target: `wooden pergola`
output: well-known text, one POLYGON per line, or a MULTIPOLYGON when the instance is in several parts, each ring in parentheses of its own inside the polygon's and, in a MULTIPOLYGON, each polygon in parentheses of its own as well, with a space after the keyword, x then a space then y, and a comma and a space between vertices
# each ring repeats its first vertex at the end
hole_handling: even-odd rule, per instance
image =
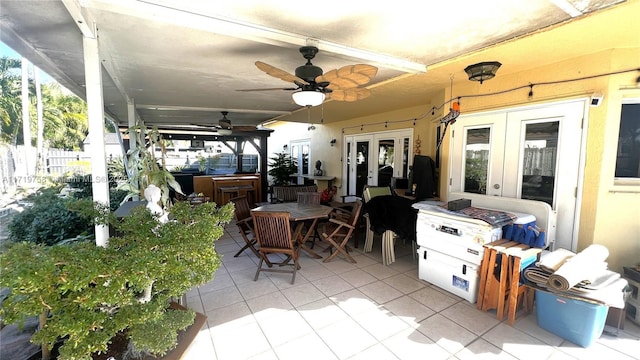
MULTIPOLYGON (((203 130, 201 131, 192 129, 186 130, 180 130, 158 127, 159 133, 167 140, 187 140, 216 141, 225 145, 236 157, 236 173, 242 173, 243 153, 247 144, 251 145, 258 151, 260 163, 259 167, 261 178, 261 189, 268 189, 267 169, 268 165, 268 154, 267 139, 274 130, 263 128, 255 128, 243 127, 234 128, 232 134, 228 135, 222 135, 209 131, 203 130)), ((260 202, 267 201, 267 191, 262 191, 260 202)), ((128 151, 128 142, 124 142, 125 152, 128 151)), ((120 128, 121 133, 127 131, 127 128, 120 128)))

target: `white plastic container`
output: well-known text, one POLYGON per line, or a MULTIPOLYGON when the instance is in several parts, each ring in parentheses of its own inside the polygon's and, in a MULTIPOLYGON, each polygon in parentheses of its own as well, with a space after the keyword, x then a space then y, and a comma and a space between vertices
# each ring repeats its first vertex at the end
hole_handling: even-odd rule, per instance
POLYGON ((474 219, 423 210, 419 210, 416 227, 417 245, 446 254, 477 265, 481 263, 484 252, 484 244, 501 239, 502 235, 502 229, 492 227, 485 222, 474 219))
POLYGON ((439 287, 472 303, 477 301, 479 275, 479 265, 464 261, 458 258, 444 254, 434 250, 420 246, 417 251, 418 252, 419 264, 418 268, 419 274, 419 278, 439 287))

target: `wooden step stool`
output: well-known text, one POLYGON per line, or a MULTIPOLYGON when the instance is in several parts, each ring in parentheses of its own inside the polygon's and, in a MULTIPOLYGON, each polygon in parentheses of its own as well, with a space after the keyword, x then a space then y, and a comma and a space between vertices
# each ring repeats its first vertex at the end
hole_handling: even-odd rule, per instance
POLYGON ((477 308, 483 311, 497 309, 497 319, 501 321, 504 317, 505 306, 507 310, 509 325, 514 325, 517 306, 521 301, 525 303, 527 312, 532 311, 534 291, 520 283, 521 262, 534 256, 539 260, 542 249, 535 248, 513 241, 504 239, 483 245, 485 250, 480 270, 480 278, 477 308))

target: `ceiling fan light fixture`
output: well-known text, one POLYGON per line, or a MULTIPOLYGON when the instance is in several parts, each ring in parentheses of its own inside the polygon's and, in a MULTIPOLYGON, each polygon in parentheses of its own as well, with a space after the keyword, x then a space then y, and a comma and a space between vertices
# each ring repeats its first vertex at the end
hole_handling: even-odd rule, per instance
POLYGON ((316 106, 322 104, 325 98, 325 94, 321 92, 317 91, 311 91, 309 90, 305 91, 303 90, 292 93, 292 98, 297 105, 302 106, 316 106))
POLYGON ((488 62, 483 62, 467 66, 464 70, 468 75, 469 79, 473 81, 479 81, 482 85, 483 81, 496 77, 495 76, 497 71, 502 64, 496 61, 492 61, 488 62))
POLYGON ((217 132, 219 135, 230 135, 232 134, 232 130, 230 129, 218 129, 217 132))

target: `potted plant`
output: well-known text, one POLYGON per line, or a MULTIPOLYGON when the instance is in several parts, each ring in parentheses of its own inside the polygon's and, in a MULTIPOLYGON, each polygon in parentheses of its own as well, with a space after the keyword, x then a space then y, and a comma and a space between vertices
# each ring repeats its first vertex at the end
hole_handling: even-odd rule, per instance
POLYGON ((160 205, 165 209, 169 204, 169 188, 171 188, 179 194, 184 195, 179 184, 175 179, 173 175, 166 167, 166 144, 159 131, 155 128, 147 129, 143 122, 139 121, 137 125, 128 129, 129 136, 136 139, 137 148, 127 151, 127 167, 129 182, 118 188, 129 191, 130 196, 139 196, 143 194, 146 188, 150 185, 156 185, 161 191, 160 205), (160 158, 156 157, 155 151, 158 147, 160 150, 160 158))
POLYGON ((24 242, 15 243, 0 255, 0 286, 11 290, 0 306, 0 318, 6 323, 22 322, 26 317, 41 316, 41 326, 32 337, 32 342, 43 344, 44 348, 51 349, 56 342, 61 342, 58 359, 74 360, 91 359, 96 353, 105 352, 113 339, 124 336, 135 353, 162 355, 176 346, 177 332, 194 322, 194 311, 173 310, 169 305, 172 299, 181 297, 190 289, 210 280, 220 264, 220 257, 215 250, 215 241, 223 235, 223 226, 233 218, 233 204, 217 207, 214 202, 193 206, 186 202, 179 202, 171 207, 168 222, 159 222, 159 216, 143 206, 132 209, 130 215, 118 221, 105 206, 85 201, 78 203, 77 209, 99 223, 113 225, 118 235, 110 238, 108 246, 100 247, 91 242, 78 242, 57 246, 47 246, 24 242))
POLYGON ((268 174, 272 177, 273 182, 272 185, 277 186, 286 185, 290 184, 291 176, 297 172, 297 164, 295 160, 292 156, 285 152, 279 152, 281 153, 276 153, 270 159, 268 174))

